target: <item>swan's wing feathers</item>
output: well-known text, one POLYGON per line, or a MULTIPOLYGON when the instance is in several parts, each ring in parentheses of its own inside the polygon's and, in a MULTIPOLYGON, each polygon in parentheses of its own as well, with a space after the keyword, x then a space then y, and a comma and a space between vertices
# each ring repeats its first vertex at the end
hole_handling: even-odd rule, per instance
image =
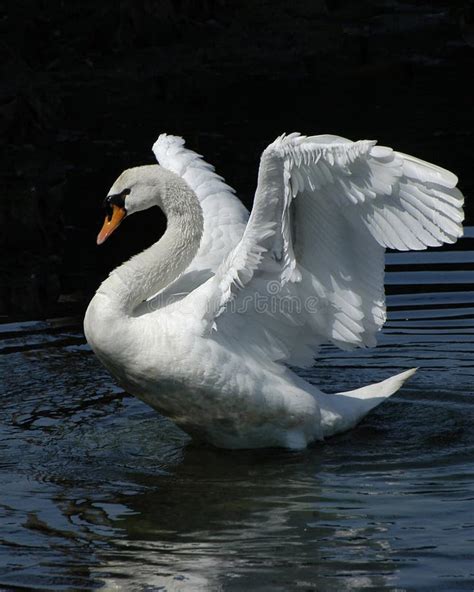
POLYGON ((230 253, 217 271, 209 287, 209 301, 206 305, 205 317, 214 326, 214 319, 224 311, 227 304, 234 299, 235 295, 248 284, 253 277, 254 273, 259 267, 268 249, 264 246, 266 241, 274 236, 277 222, 269 221, 258 225, 248 225, 242 239, 230 253))
POLYGON ((225 183, 222 177, 215 173, 213 166, 205 162, 199 154, 186 148, 183 138, 162 133, 154 144, 153 151, 160 165, 169 170, 181 176, 195 192, 200 202, 202 208, 204 221, 204 229, 200 249, 188 270, 210 269, 215 271, 227 255, 241 239, 248 217, 248 211, 234 194, 234 190, 225 183))
POLYGON ((340 143, 334 137, 329 144, 315 143, 313 138, 299 139, 299 145, 284 143, 283 151, 289 154, 290 184, 297 178, 298 190, 290 202, 287 197, 284 216, 287 226, 294 229, 293 252, 288 248, 282 276, 283 281, 299 279, 298 267, 319 282, 314 285, 322 303, 326 301, 323 333, 339 347, 374 346, 376 334, 385 321, 384 286, 384 248, 388 247, 400 250, 419 249, 454 242, 462 233, 462 194, 454 187, 458 179, 449 171, 368 141, 351 143, 344 139, 340 143), (307 178, 319 183, 319 189, 299 186, 302 169, 307 178), (301 157, 293 153, 302 151, 309 150, 309 161, 315 161, 314 167, 299 164, 301 157), (300 176, 292 174, 296 167, 300 176))
POLYGON ((279 282, 282 292, 299 301, 298 322, 300 329, 296 335, 289 329, 281 336, 281 326, 288 324, 285 315, 273 312, 273 327, 267 323, 267 315, 246 309, 245 314, 253 326, 254 339, 258 341, 260 334, 275 334, 288 352, 287 361, 294 362, 294 352, 313 340, 328 340, 341 347, 373 346, 377 332, 385 321, 384 286, 384 252, 386 247, 402 250, 419 249, 455 241, 462 234, 463 198, 456 186, 457 178, 449 171, 366 140, 355 142, 336 136, 305 136, 291 134, 279 137, 262 154, 254 206, 242 239, 219 268, 214 279, 212 303, 206 314, 222 324, 231 321, 227 303, 236 297, 242 299, 265 281, 279 282), (316 298, 318 305, 309 309, 307 301, 316 298))

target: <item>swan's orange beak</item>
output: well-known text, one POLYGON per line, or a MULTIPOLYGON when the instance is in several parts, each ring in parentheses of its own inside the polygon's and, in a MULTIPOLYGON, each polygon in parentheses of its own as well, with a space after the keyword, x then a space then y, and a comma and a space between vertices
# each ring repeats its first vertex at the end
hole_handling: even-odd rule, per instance
POLYGON ((127 213, 125 209, 114 204, 112 207, 112 212, 111 216, 106 215, 103 226, 99 233, 97 237, 97 245, 101 245, 113 232, 120 224, 125 217, 127 213))

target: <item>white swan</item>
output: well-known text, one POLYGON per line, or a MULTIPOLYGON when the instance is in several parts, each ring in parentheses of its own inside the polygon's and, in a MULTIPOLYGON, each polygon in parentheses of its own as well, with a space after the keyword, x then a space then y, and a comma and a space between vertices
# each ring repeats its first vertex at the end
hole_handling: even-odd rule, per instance
POLYGON ((331 135, 307 137, 293 134, 279 137, 262 154, 253 209, 250 215, 229 187, 199 155, 185 148, 181 138, 161 134, 153 148, 160 165, 142 166, 124 171, 113 185, 106 200, 107 215, 97 243, 103 242, 127 215, 158 205, 167 216, 167 230, 159 241, 112 272, 97 291, 86 312, 84 325, 87 340, 103 364, 125 389, 175 421, 183 429, 223 448, 276 447, 298 448, 350 428, 387 397, 394 393, 415 370, 408 370, 382 382, 353 391, 327 395, 291 371, 290 366, 310 366, 319 345, 327 341, 344 348, 373 346, 386 317, 383 280, 385 247, 406 251, 455 242, 462 234, 463 196, 456 187, 457 177, 448 171, 367 140, 355 142, 331 135))

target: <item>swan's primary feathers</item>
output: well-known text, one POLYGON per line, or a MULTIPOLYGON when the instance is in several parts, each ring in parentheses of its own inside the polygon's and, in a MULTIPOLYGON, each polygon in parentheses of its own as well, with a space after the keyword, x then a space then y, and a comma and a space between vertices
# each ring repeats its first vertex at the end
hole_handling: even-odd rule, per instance
POLYGON ((328 341, 342 348, 373 346, 385 319, 383 275, 385 249, 416 250, 453 242, 462 235, 463 196, 456 187, 457 179, 451 172, 367 140, 356 142, 330 135, 308 137, 292 134, 280 137, 262 153, 254 204, 250 216, 233 191, 199 155, 185 148, 183 139, 162 134, 152 148, 161 166, 141 167, 123 172, 112 188, 107 199, 109 209, 102 235, 107 237, 126 215, 128 203, 132 212, 158 204, 168 217, 168 228, 160 242, 114 271, 98 291, 85 316, 86 336, 99 357, 125 388, 174 420, 185 429, 223 447, 285 446, 296 448, 354 426, 370 409, 395 392, 414 371, 410 370, 373 386, 328 396, 290 370, 289 366, 311 366, 319 345, 328 341))

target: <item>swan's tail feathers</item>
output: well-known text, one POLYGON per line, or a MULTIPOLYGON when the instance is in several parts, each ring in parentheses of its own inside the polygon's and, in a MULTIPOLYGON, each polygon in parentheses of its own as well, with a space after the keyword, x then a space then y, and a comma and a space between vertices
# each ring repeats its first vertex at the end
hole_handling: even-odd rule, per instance
POLYGON ((353 427, 358 423, 374 408, 400 389, 404 382, 408 379, 416 372, 417 368, 413 368, 391 377, 381 382, 377 383, 354 390, 325 396, 325 401, 321 406, 322 421, 324 436, 327 437, 347 430, 353 427))
POLYGON ((393 376, 381 382, 360 388, 355 390, 338 393, 336 395, 341 395, 370 402, 376 401, 367 409, 369 410, 376 406, 384 399, 390 396, 400 389, 404 382, 412 376, 418 368, 413 368, 393 376))

